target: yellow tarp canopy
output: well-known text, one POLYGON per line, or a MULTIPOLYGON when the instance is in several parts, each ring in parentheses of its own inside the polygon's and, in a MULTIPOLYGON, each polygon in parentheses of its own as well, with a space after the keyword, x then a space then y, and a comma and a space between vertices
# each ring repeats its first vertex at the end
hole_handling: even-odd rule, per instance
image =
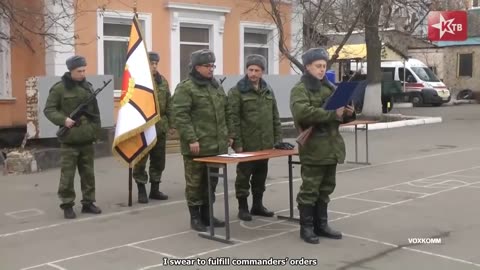
MULTIPOLYGON (((350 45, 344 45, 340 51, 339 53, 338 60, 351 59, 361 59, 366 58, 367 52, 366 45, 364 44, 352 44, 350 45)), ((339 46, 333 46, 328 49, 329 56, 333 56, 338 47, 339 46)))
MULTIPOLYGON (((367 55, 367 51, 366 44, 347 44, 342 47, 339 53, 337 60, 358 59, 366 59, 367 55)), ((382 52, 381 54, 382 60, 400 60, 403 58, 399 54, 387 46, 383 46, 382 52)), ((338 47, 339 46, 332 46, 327 50, 330 56, 334 56, 333 55, 338 47)))

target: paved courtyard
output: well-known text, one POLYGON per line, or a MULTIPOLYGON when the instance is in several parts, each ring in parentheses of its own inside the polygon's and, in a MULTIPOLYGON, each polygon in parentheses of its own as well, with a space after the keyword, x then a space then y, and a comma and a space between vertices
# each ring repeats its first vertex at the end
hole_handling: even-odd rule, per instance
MULTIPOLYGON (((145 269, 374 269, 380 270, 411 269, 480 269, 480 105, 464 105, 433 108, 394 109, 394 113, 443 117, 443 123, 374 131, 369 133, 371 166, 344 164, 338 167, 337 188, 333 195, 329 213, 332 226, 344 233, 343 240, 322 239, 319 245, 306 244, 299 237, 298 223, 272 218, 255 217, 253 222, 242 222, 237 219, 237 205, 234 193, 235 167, 229 166, 229 187, 231 230, 234 245, 225 244, 201 238, 189 228, 189 218, 184 196, 183 166, 181 156, 176 154, 169 155, 161 189, 171 197, 168 201, 152 202, 146 205, 137 205, 135 186, 133 207, 127 207, 128 181, 128 170, 112 158, 104 158, 96 160, 97 200, 104 213, 98 216, 81 214, 79 203, 82 195, 77 191, 76 220, 65 220, 59 208, 56 192, 60 170, 52 170, 30 175, 0 176, 0 269, 70 270, 145 269), (238 266, 242 263, 251 263, 246 266, 238 266)), ((280 215, 289 215, 287 158, 271 159, 265 205, 280 215)), ((223 206, 222 180, 217 189, 216 215, 223 219, 223 206)), ((354 158, 353 133, 344 133, 349 161, 354 158)), ((294 169, 294 195, 301 184, 298 165, 294 169)), ((359 159, 364 157, 363 133, 360 133, 359 159)), ((215 230, 219 234, 225 234, 224 230, 215 230)), ((75 189, 80 190, 78 180, 75 189)))

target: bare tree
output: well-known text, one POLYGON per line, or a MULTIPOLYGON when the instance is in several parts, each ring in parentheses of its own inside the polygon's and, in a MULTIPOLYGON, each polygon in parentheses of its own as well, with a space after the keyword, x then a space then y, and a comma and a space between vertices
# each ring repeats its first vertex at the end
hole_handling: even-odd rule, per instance
POLYGON ((376 117, 382 115, 381 98, 381 72, 380 68, 381 64, 381 56, 382 46, 378 32, 379 26, 380 15, 382 8, 382 0, 361 0, 362 4, 365 8, 364 16, 365 40, 367 51, 367 75, 368 85, 365 92, 363 108, 362 112, 364 115, 376 117))
POLYGON ((87 12, 96 12, 96 9, 90 9, 83 5, 82 0, 37 0, 33 1, 5 0, 0 0, 0 18, 10 27, 0 29, 0 40, 7 40, 12 43, 19 43, 28 47, 31 51, 35 52, 38 47, 45 48, 61 45, 77 45, 78 36, 74 32, 73 26, 76 19, 87 12), (57 31, 60 29, 64 31, 57 31))
MULTIPOLYGON (((336 51, 332 56, 329 65, 338 59, 339 53, 347 42, 354 30, 364 30, 367 50, 367 79, 369 83, 364 97, 363 114, 367 116, 377 117, 382 114, 381 97, 381 63, 383 46, 379 30, 393 27, 402 32, 404 36, 412 35, 423 24, 431 9, 446 2, 451 6, 456 4, 452 1, 438 0, 297 0, 298 4, 295 0, 291 5, 297 5, 297 12, 303 13, 303 38, 302 51, 312 47, 332 45, 337 45, 336 51), (335 44, 329 44, 329 36, 325 33, 336 33, 341 33, 342 38, 340 42, 337 37, 335 44)), ((303 71, 303 67, 296 55, 292 53, 295 49, 286 44, 284 25, 288 19, 287 15, 282 13, 281 6, 286 4, 280 0, 252 0, 271 16, 279 31, 279 48, 282 55, 290 60, 299 70, 303 71)), ((401 52, 406 53, 403 45, 401 52)))
POLYGON ((353 0, 347 0, 343 6, 343 13, 341 9, 340 1, 336 0, 301 0, 295 1, 291 5, 295 7, 293 15, 289 12, 284 12, 284 8, 285 2, 280 0, 270 0, 266 1, 258 0, 252 0, 255 4, 253 8, 247 12, 252 12, 260 7, 263 11, 267 13, 275 24, 278 30, 279 50, 283 57, 287 58, 296 68, 302 72, 304 71, 303 65, 298 59, 300 53, 309 48, 327 45, 328 39, 326 33, 333 30, 344 30, 347 32, 337 48, 330 61, 329 66, 336 60, 343 46, 348 40, 354 30, 361 17, 361 10, 355 8, 345 6, 345 4, 353 3, 353 0), (285 24, 291 22, 292 18, 299 15, 303 16, 302 43, 293 48, 287 43, 288 39, 285 32, 285 24), (319 28, 322 25, 328 27, 319 28))

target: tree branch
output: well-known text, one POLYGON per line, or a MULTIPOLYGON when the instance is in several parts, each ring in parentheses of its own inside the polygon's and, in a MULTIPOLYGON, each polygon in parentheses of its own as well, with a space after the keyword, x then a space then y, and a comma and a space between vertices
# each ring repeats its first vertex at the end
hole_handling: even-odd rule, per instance
POLYGON ((355 18, 354 22, 351 24, 347 32, 338 46, 331 58, 329 62, 328 67, 330 67, 333 63, 333 62, 337 60, 339 56, 339 53, 350 37, 357 25, 364 12, 365 8, 365 6, 362 6, 362 9, 360 10, 355 18))
POLYGON ((271 12, 262 4, 265 10, 272 18, 274 22, 277 26, 279 35, 279 39, 278 44, 280 52, 290 61, 298 68, 303 72, 304 70, 303 64, 290 54, 289 50, 286 46, 285 41, 285 36, 283 24, 282 19, 280 15, 280 12, 275 1, 276 0, 269 0, 270 6, 272 11, 271 12))

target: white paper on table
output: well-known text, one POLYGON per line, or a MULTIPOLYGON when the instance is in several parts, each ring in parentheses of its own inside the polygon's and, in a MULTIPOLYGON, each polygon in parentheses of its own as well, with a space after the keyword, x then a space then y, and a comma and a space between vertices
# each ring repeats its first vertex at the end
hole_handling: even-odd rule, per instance
POLYGON ((233 153, 231 154, 226 154, 218 155, 220 157, 239 158, 246 157, 251 157, 255 155, 255 154, 239 153, 233 153))

